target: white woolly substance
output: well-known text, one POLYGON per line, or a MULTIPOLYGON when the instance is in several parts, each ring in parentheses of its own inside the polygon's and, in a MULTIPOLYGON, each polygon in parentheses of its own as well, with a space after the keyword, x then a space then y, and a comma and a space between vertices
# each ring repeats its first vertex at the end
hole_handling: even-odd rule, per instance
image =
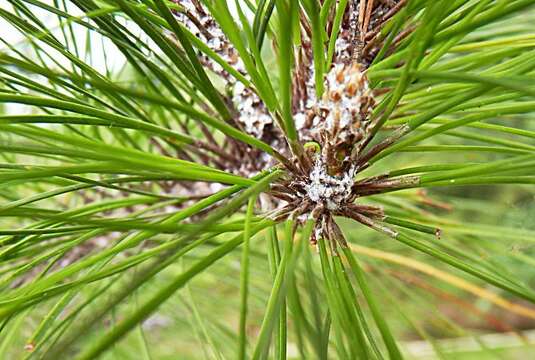
POLYGON ((372 107, 370 105, 373 100, 373 96, 367 78, 358 65, 346 65, 342 63, 334 66, 325 77, 325 91, 322 98, 318 99, 315 94, 313 80, 309 78, 306 84, 308 97, 306 103, 301 105, 305 108, 293 116, 298 130, 305 129, 307 124, 311 132, 304 134, 305 140, 313 139, 326 131, 334 139, 345 141, 354 138, 363 138, 368 127, 372 107))
MULTIPOLYGON (((212 17, 204 13, 199 12, 191 0, 179 0, 174 2, 176 2, 182 6, 197 19, 204 31, 201 31, 195 22, 193 22, 185 13, 177 13, 176 18, 193 34, 205 43, 215 52, 242 74, 246 72, 242 61, 238 56, 236 51, 229 42, 226 36, 212 17)), ((223 75, 227 74, 219 64, 203 55, 203 60, 214 72, 223 75)))
MULTIPOLYGON (((301 100, 298 106, 299 110, 294 115, 294 120, 297 130, 306 130, 307 120, 310 112, 316 108, 317 101, 315 83, 315 75, 314 64, 310 63, 307 70, 308 71, 306 80, 305 84, 307 97, 301 100)), ((311 140, 310 135, 302 132, 301 137, 306 140, 311 140)), ((317 126, 317 119, 313 119, 316 121, 317 126)))
POLYGON ((308 198, 314 202, 319 204, 323 203, 329 210, 334 210, 338 209, 340 205, 347 201, 351 196, 351 189, 354 184, 354 179, 355 171, 353 167, 346 173, 339 177, 329 175, 326 170, 325 165, 319 159, 315 164, 309 176, 309 183, 305 185, 305 190, 308 198))
MULTIPOLYGON (((205 31, 201 31, 197 26, 187 15, 180 13, 176 14, 177 19, 195 35, 209 46, 216 53, 236 70, 246 76, 246 70, 244 64, 237 51, 228 40, 226 36, 212 17, 208 15, 200 13, 191 0, 179 0, 178 3, 197 18, 205 31), (209 38, 206 33, 210 34, 209 38)), ((258 138, 263 136, 265 126, 273 122, 262 101, 253 91, 245 87, 241 82, 237 81, 234 85, 232 96, 232 100, 238 113, 238 121, 243 124, 246 132, 258 138)), ((209 66, 211 70, 226 78, 228 82, 236 81, 217 63, 204 55, 202 60, 209 66)))
MULTIPOLYGON (((351 58, 351 51, 352 43, 349 41, 348 36, 341 36, 337 38, 335 43, 336 55, 337 58, 339 63, 348 62, 351 58)), ((344 35, 346 34, 342 34, 340 35, 344 35)))
POLYGON ((273 121, 271 117, 267 112, 263 103, 259 97, 249 89, 244 86, 241 82, 237 82, 233 90, 233 101, 239 114, 238 120, 244 124, 246 132, 258 138, 261 138, 264 132, 265 126, 272 123, 273 121))
POLYGON ((328 74, 326 78, 326 91, 318 106, 322 112, 327 114, 322 126, 331 133, 337 128, 340 130, 339 138, 344 139, 355 129, 351 129, 352 124, 360 123, 367 120, 367 114, 361 114, 362 104, 363 97, 370 96, 368 83, 361 72, 356 68, 348 68, 342 64, 337 64, 328 74))
POLYGON ((294 119, 295 125, 297 130, 300 130, 305 126, 306 122, 306 114, 302 112, 301 112, 294 115, 294 119))

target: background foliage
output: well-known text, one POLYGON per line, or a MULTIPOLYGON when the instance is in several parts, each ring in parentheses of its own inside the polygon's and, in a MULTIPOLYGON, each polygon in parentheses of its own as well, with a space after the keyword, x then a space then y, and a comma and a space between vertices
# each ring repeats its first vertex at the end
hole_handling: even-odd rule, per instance
MULTIPOLYGON (((0 80, 0 354, 9 359, 107 358, 111 359, 262 358, 525 358, 533 353, 533 329, 535 316, 534 237, 535 103, 535 14, 531 0, 411 0, 381 29, 386 45, 367 70, 373 89, 381 91, 375 111, 381 136, 397 126, 408 125, 409 133, 373 158, 364 175, 416 176, 418 181, 407 188, 364 198, 363 203, 385 206, 385 224, 399 233, 391 237, 350 220, 339 220, 350 246, 333 257, 322 240, 316 249, 308 244, 311 222, 298 227, 290 220, 276 224, 261 209, 257 200, 287 170, 274 166, 251 177, 218 168, 208 134, 218 143, 231 139, 259 152, 278 157, 271 145, 235 127, 224 99, 225 82, 196 60, 200 51, 256 92, 281 126, 292 151, 300 147, 290 110, 292 55, 299 46, 299 8, 315 35, 315 69, 328 69, 330 37, 322 26, 329 12, 346 3, 325 0, 236 2, 217 0, 204 2, 245 62, 246 76, 235 71, 174 18, 182 7, 164 0, 7 0, 0 5, 1 28, 0 80), (12 32, 21 33, 20 41, 10 42, 12 32), (394 39, 406 29, 406 37, 394 39)), ((320 70, 315 86, 323 84, 320 70)))

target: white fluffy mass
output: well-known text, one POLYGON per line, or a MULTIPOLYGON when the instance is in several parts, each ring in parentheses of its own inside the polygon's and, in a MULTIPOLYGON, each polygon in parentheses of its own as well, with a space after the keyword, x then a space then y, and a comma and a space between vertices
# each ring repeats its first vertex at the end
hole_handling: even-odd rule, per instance
POLYGON ((338 209, 340 205, 349 200, 351 196, 351 190, 354 183, 355 170, 352 168, 341 176, 332 176, 327 173, 325 165, 319 160, 317 160, 309 176, 309 181, 305 186, 305 190, 308 198, 314 202, 319 204, 323 203, 329 210, 334 210, 338 209))
MULTIPOLYGON (((185 13, 177 13, 177 19, 191 32, 205 43, 224 60, 245 77, 247 73, 245 66, 238 53, 214 19, 205 11, 197 8, 191 0, 180 0, 176 1, 187 10, 190 14, 194 15, 201 26, 202 30, 185 13)), ((245 131, 250 134, 258 138, 262 137, 264 133, 264 128, 267 124, 271 124, 273 120, 258 95, 238 81, 228 75, 226 71, 216 62, 204 55, 202 59, 207 66, 214 72, 226 78, 230 82, 234 83, 232 94, 232 101, 236 108, 237 112, 237 120, 242 123, 245 131)))

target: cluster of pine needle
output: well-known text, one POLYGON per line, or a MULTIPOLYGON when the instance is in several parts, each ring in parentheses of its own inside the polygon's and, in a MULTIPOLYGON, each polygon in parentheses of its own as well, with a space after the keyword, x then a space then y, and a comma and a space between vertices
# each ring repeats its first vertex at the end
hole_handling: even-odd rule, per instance
POLYGON ((440 339, 474 337, 487 356, 495 345, 485 343, 482 332, 506 332, 523 339, 518 328, 535 326, 535 287, 532 274, 534 154, 534 0, 65 0, 6 0, 0 6, 0 348, 7 358, 92 360, 100 356, 152 359, 173 358, 284 358, 399 359, 411 356, 411 339, 425 339, 439 356, 449 356, 440 339), (7 40, 10 33, 20 34, 21 42, 7 40))

